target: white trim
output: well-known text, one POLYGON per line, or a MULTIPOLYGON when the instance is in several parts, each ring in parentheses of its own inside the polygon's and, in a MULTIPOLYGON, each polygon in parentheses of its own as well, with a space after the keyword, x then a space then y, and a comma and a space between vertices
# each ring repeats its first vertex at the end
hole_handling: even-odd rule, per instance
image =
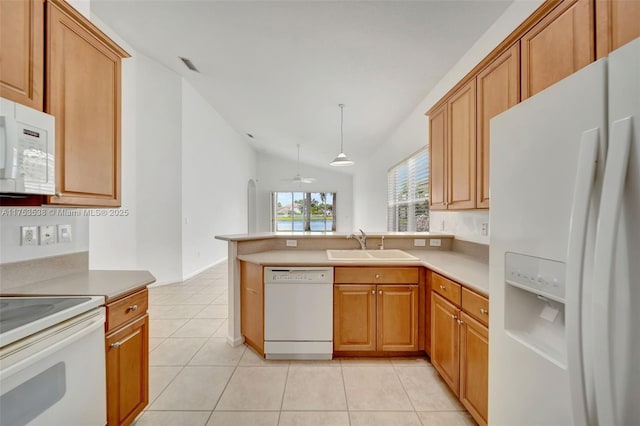
POLYGON ((226 261, 228 257, 224 257, 220 259, 213 262, 186 275, 183 275, 183 281, 185 281, 192 278, 201 273, 217 265, 226 261))

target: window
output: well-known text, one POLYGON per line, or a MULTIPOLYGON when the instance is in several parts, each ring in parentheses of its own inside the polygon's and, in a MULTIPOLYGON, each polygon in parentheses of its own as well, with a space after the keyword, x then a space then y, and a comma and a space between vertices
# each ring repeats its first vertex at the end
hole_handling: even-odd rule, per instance
POLYGON ((336 193, 328 192, 274 192, 272 195, 272 230, 276 232, 306 231, 317 232, 336 231, 336 222, 334 216, 336 209, 336 193))
POLYGON ((388 231, 429 231, 429 171, 428 152, 425 148, 392 168, 388 172, 388 203, 387 224, 388 231))

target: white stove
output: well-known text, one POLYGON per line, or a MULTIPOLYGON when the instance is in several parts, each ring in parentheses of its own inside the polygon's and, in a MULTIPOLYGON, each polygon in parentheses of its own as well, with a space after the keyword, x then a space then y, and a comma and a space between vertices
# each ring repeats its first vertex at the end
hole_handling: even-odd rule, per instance
POLYGON ((106 392, 104 338, 105 308, 101 306, 105 301, 104 297, 89 296, 79 297, 0 297, 0 424, 15 425, 101 425, 106 424, 106 392))

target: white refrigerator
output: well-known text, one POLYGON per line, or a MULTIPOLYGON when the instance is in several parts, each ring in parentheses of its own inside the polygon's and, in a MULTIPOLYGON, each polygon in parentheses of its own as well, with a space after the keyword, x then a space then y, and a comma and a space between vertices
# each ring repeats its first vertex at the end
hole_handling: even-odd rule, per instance
POLYGON ((615 51, 491 120, 490 298, 489 351, 489 425, 640 425, 640 38, 615 51))

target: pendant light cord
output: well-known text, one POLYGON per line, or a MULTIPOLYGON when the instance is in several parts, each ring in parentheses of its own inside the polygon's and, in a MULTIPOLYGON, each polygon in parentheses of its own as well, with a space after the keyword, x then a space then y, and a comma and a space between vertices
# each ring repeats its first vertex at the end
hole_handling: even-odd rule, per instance
POLYGON ((339 106, 341 110, 341 147, 340 152, 342 153, 344 152, 343 147, 343 114, 344 104, 339 104, 339 106))

